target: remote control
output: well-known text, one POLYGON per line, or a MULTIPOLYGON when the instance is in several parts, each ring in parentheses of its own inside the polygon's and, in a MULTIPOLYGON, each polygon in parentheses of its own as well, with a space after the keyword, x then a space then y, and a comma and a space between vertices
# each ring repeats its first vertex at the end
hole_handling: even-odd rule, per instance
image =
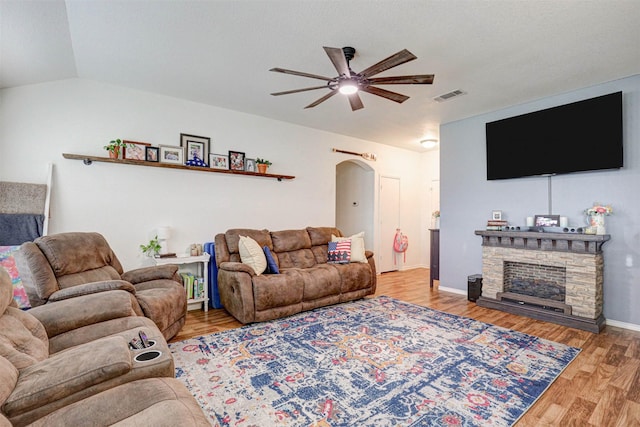
POLYGON ((143 343, 142 342, 139 338, 134 338, 130 341, 130 345, 135 349, 143 349, 145 348, 143 343))
POLYGON ((141 340, 144 347, 149 347, 149 342, 147 336, 143 331, 139 331, 139 336, 141 340))

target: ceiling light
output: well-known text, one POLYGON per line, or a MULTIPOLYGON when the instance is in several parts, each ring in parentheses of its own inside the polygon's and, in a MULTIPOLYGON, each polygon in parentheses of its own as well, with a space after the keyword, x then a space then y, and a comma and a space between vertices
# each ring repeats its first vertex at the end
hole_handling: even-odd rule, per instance
POLYGON ((357 81, 356 81, 352 79, 346 79, 341 81, 339 85, 339 92, 345 95, 350 95, 355 93, 359 90, 358 89, 357 81))
POLYGON ((438 140, 436 139, 423 139, 425 140, 421 140, 420 143, 424 148, 432 148, 434 147, 438 144, 438 140))

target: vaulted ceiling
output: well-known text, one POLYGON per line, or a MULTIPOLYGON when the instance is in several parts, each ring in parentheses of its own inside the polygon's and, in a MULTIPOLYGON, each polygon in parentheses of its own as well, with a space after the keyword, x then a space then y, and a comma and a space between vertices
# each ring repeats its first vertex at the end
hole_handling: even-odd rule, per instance
POLYGON ((440 124, 640 73, 640 1, 634 0, 545 0, 531 1, 509 0, 359 0, 339 1, 317 0, 206 0, 202 1, 60 0, 0 0, 1 29, 0 88, 6 88, 68 78, 90 79, 184 99, 413 150, 422 151, 418 141, 427 137, 437 137, 440 124), (357 48, 351 67, 357 72, 405 48, 417 55, 417 59, 381 73, 377 77, 417 74, 436 74, 433 85, 398 85, 381 87, 410 96, 402 105, 370 94, 361 94, 365 108, 353 113, 346 98, 337 95, 311 109, 303 108, 328 92, 324 89, 274 97, 269 93, 320 85, 320 80, 269 72, 273 66, 332 77, 337 74, 322 46, 357 48), (465 93, 442 103, 433 99, 457 89, 465 93))

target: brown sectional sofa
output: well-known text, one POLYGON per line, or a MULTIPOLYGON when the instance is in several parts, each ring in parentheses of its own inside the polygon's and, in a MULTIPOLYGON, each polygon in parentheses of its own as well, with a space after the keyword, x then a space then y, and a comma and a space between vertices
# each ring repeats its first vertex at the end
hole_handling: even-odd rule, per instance
POLYGON ((0 267, 0 426, 24 426, 33 424, 47 426, 94 425, 184 425, 205 426, 210 425, 196 401, 183 384, 174 378, 175 372, 173 359, 165 339, 156 325, 148 318, 135 315, 129 292, 116 290, 80 296, 52 304, 47 304, 24 311, 17 308, 13 296, 13 287, 8 273, 0 267), (147 349, 130 349, 128 344, 142 329, 154 345, 147 349), (139 354, 154 350, 160 353, 157 358, 149 361, 138 361, 139 354))
POLYGON ((249 229, 231 229, 215 236, 215 252, 218 271, 218 287, 222 304, 227 311, 242 323, 248 323, 275 319, 319 307, 362 298, 376 292, 376 271, 372 251, 365 251, 366 262, 353 262, 346 264, 327 263, 328 244, 333 236, 343 237, 341 231, 334 227, 308 227, 304 229, 276 231, 249 229), (258 274, 248 265, 242 263, 239 248, 240 235, 251 237, 262 247, 267 245, 281 274, 258 274))

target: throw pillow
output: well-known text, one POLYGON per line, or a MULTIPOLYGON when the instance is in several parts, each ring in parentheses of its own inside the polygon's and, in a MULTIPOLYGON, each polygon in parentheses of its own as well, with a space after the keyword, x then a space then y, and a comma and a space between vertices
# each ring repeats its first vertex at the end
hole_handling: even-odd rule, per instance
POLYGON ((24 309, 32 308, 31 307, 26 291, 23 286, 15 261, 14 254, 19 250, 20 246, 0 246, 0 268, 4 268, 9 274, 13 287, 13 296, 19 308, 24 309))
POLYGON ((246 236, 239 236, 239 252, 242 263, 246 264, 252 267, 256 274, 259 275, 265 271, 267 264, 263 250, 255 240, 246 236))
POLYGON ((351 240, 351 258, 350 262, 368 263, 365 253, 364 231, 355 234, 349 237, 338 237, 332 234, 332 242, 335 242, 343 240, 351 240))
POLYGON ((328 242, 328 263, 349 263, 351 258, 351 241, 348 239, 344 239, 336 242, 328 242))
POLYGON ((267 268, 265 272, 265 273, 270 274, 278 274, 280 273, 278 267, 268 246, 264 246, 263 249, 267 263, 267 268))

